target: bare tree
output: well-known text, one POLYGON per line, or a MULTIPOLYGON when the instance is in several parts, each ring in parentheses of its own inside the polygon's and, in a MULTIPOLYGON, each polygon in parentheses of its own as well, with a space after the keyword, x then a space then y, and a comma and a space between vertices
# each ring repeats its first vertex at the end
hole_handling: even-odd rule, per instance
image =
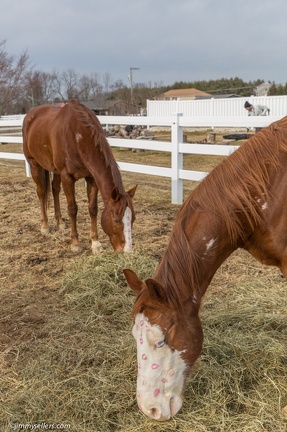
POLYGON ((111 83, 111 78, 110 74, 106 72, 106 73, 103 74, 104 91, 106 93, 108 93, 110 91, 111 83))
POLYGON ((84 75, 81 76, 79 80, 79 100, 84 101, 88 101, 90 100, 91 90, 91 81, 89 76, 84 74, 84 75))
POLYGON ((25 81, 29 58, 26 51, 21 54, 17 60, 14 56, 7 55, 6 46, 6 41, 0 41, 0 115, 15 113, 15 107, 19 107, 19 101, 24 100, 25 88, 25 81))
POLYGON ((26 75, 25 95, 22 104, 27 112, 31 107, 36 106, 43 104, 52 103, 56 100, 59 100, 59 95, 57 91, 57 72, 47 73, 39 71, 29 71, 26 75))
POLYGON ((65 94, 65 90, 62 79, 61 80, 61 75, 59 72, 55 71, 54 70, 55 78, 55 82, 54 80, 55 88, 55 100, 65 101, 67 100, 67 98, 65 94))
POLYGON ((50 103, 54 102, 55 98, 58 96, 57 91, 56 80, 57 82, 57 73, 54 71, 50 73, 47 73, 43 72, 41 76, 42 82, 43 91, 43 95, 45 103, 50 103))
POLYGON ((146 106, 146 100, 151 99, 152 99, 162 93, 162 82, 155 82, 153 83, 149 81, 148 84, 143 83, 139 83, 135 85, 134 90, 134 100, 136 104, 142 107, 146 106))
POLYGON ((27 103, 29 103, 29 108, 38 105, 43 104, 45 101, 43 89, 42 72, 38 71, 29 71, 26 75, 26 85, 25 87, 27 103))
POLYGON ((114 91, 115 91, 125 88, 126 86, 122 80, 118 80, 116 81, 111 85, 111 89, 114 91))
POLYGON ((77 99, 79 98, 79 94, 78 81, 79 80, 78 75, 74 69, 69 69, 61 73, 61 80, 63 84, 63 86, 65 90, 66 97, 68 100, 73 99, 77 99))
POLYGON ((100 74, 99 74, 95 72, 90 75, 91 89, 91 98, 94 100, 99 99, 103 92, 103 87, 100 81, 101 81, 101 79, 100 74))

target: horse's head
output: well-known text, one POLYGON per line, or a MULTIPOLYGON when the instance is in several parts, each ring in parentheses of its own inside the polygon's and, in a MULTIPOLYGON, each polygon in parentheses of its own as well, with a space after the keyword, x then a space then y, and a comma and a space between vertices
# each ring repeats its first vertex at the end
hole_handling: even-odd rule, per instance
POLYGON ((125 269, 124 273, 128 283, 137 296, 134 308, 134 322, 133 333, 137 346, 138 371, 137 386, 137 399, 140 410, 151 418, 162 421, 167 420, 178 412, 182 404, 182 393, 185 380, 193 364, 200 354, 202 346, 203 337, 201 325, 198 315, 199 306, 191 300, 179 308, 174 308, 169 300, 162 286, 153 279, 148 279, 144 282, 139 279, 133 271, 125 269))
POLYGON ((101 218, 101 224, 104 231, 109 237, 112 245, 115 251, 119 252, 123 251, 127 252, 132 250, 132 225, 135 219, 135 215, 132 201, 137 186, 122 194, 121 194, 116 186, 112 192, 111 197, 104 207, 101 218))

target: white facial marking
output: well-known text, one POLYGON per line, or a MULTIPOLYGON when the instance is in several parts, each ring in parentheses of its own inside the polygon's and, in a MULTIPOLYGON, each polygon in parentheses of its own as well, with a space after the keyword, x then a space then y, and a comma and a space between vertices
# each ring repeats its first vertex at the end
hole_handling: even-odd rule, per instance
POLYGON ((133 329, 133 335, 136 340, 137 346, 138 377, 137 380, 137 399, 140 410, 150 417, 159 420, 167 420, 178 412, 182 404, 182 400, 181 395, 184 382, 184 373, 187 367, 185 362, 181 357, 181 353, 177 350, 172 350, 164 341, 164 335, 160 327, 156 325, 151 325, 144 314, 138 314, 135 319, 135 323, 133 329))
POLYGON ((83 138, 81 134, 77 132, 75 135, 76 142, 79 143, 81 139, 82 141, 82 137, 83 138))
POLYGON ((128 252, 132 251, 132 224, 131 226, 132 218, 132 214, 131 210, 127 205, 122 221, 123 219, 124 229, 124 233, 125 241, 124 252, 128 252))
POLYGON ((267 202, 266 202, 262 204, 261 207, 262 210, 266 210, 268 207, 268 206, 267 202))

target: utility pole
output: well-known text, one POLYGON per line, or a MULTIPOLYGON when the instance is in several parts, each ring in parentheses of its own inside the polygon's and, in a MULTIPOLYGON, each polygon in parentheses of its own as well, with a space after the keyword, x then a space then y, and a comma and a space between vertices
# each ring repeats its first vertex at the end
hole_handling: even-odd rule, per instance
POLYGON ((129 77, 128 77, 130 81, 131 97, 131 105, 133 102, 133 72, 134 70, 138 70, 141 68, 130 67, 130 72, 129 77))

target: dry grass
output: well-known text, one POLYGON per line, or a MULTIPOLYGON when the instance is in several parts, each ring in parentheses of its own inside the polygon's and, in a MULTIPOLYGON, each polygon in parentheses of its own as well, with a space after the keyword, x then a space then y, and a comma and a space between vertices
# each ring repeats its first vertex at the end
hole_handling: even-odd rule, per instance
POLYGON ((248 259, 242 254, 233 257, 226 269, 224 265, 216 277, 205 299, 201 314, 205 334, 204 351, 194 373, 187 386, 183 408, 176 418, 168 423, 160 424, 149 420, 139 413, 135 400, 136 370, 136 355, 131 333, 130 311, 133 301, 133 294, 127 289, 121 270, 126 266, 136 269, 143 278, 150 275, 157 262, 141 251, 127 256, 106 253, 99 257, 77 257, 71 261, 61 281, 58 310, 52 319, 40 317, 26 320, 26 325, 39 324, 42 330, 34 334, 33 340, 25 340, 12 347, 10 353, 11 369, 4 375, 2 392, 3 404, 2 421, 33 423, 70 423, 73 431, 143 431, 180 431, 184 432, 237 431, 285 431, 286 424, 280 411, 286 403, 287 368, 286 347, 287 330, 286 319, 286 282, 274 271, 265 271, 258 279, 256 270, 247 266, 248 259))
MULTIPOLYGON (((14 162, 12 171, 0 164, 1 203, 0 239, 1 243, 0 318, 0 431, 11 431, 10 423, 34 424, 47 423, 70 424, 70 430, 77 432, 172 432, 287 432, 287 420, 282 411, 287 404, 287 357, 286 353, 287 327, 286 313, 287 307, 286 282, 276 269, 261 266, 244 251, 237 251, 218 270, 204 299, 201 315, 205 335, 203 352, 187 384, 183 408, 173 420, 161 424, 148 419, 138 411, 135 399, 136 373, 136 352, 130 330, 132 325, 130 314, 134 296, 126 285, 122 272, 123 267, 131 267, 143 278, 151 275, 167 242, 177 209, 170 204, 170 185, 167 180, 124 173, 124 182, 127 188, 139 183, 135 202, 137 217, 134 228, 135 249, 133 254, 115 255, 106 239, 101 233, 106 252, 97 257, 91 256, 88 242, 87 206, 83 182, 77 188, 80 211, 79 226, 84 248, 82 255, 73 255, 68 248, 68 231, 63 237, 53 230, 48 237, 40 236, 38 206, 33 182, 19 174, 24 164, 14 162)), ((119 159, 132 156, 119 151, 119 159)), ((144 152, 133 156, 143 158, 144 152)), ((167 163, 162 157, 161 164, 167 163)))

